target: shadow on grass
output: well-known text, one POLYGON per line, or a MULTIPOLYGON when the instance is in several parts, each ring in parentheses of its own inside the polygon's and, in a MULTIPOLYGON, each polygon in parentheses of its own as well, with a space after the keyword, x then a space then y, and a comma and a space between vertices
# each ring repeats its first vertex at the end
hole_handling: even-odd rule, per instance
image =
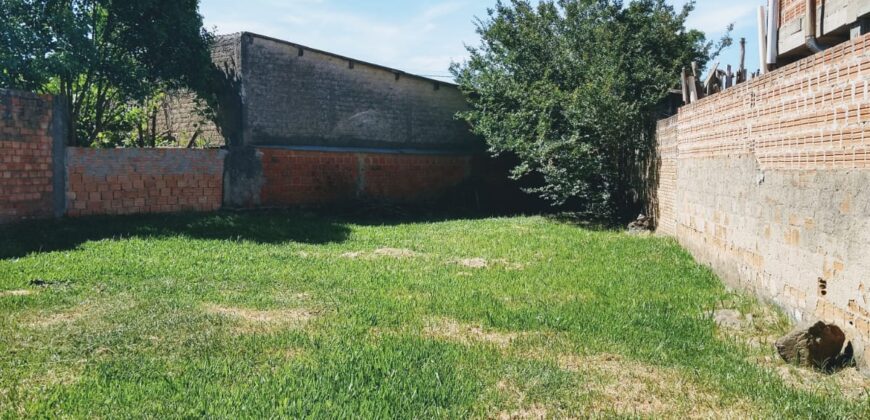
POLYGON ((343 243, 350 235, 351 225, 368 226, 393 226, 406 224, 435 223, 456 220, 471 220, 508 215, 474 212, 421 211, 417 208, 397 207, 395 211, 381 207, 375 208, 357 207, 351 211, 347 209, 309 211, 295 210, 277 211, 221 212, 217 213, 89 217, 85 218, 25 222, 0 227, 0 259, 20 258, 36 253, 72 250, 87 242, 111 239, 188 237, 197 239, 245 241, 264 244, 300 243, 311 244, 343 243))
POLYGON ((223 212, 211 214, 186 214, 102 217, 28 222, 0 227, 0 259, 20 258, 34 253, 72 250, 86 242, 110 239, 135 238, 186 237, 211 240, 233 240, 269 244, 276 244, 294 242, 312 244, 336 243, 346 241, 351 229, 338 221, 296 212, 265 212, 233 213, 223 212))

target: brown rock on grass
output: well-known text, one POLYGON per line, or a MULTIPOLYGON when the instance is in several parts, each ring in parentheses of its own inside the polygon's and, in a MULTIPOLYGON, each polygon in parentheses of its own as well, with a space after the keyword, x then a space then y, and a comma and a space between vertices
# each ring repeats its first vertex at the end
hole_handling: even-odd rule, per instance
POLYGON ((787 335, 776 341, 776 348, 781 357, 788 363, 811 368, 828 369, 833 361, 838 359, 842 352, 846 339, 844 332, 837 326, 820 322, 813 324, 806 324, 799 327, 787 335))

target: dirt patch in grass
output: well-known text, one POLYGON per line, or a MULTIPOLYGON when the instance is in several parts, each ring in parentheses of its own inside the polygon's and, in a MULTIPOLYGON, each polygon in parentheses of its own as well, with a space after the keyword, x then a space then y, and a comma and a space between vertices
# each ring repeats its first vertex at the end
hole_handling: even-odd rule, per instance
POLYGON ((614 412, 618 415, 663 417, 714 418, 749 418, 755 412, 750 404, 742 401, 728 403, 724 402, 714 393, 705 389, 677 370, 629 360, 617 355, 604 354, 600 355, 583 357, 564 355, 558 358, 559 365, 562 369, 580 374, 590 382, 588 385, 593 394, 593 402, 589 408, 595 413, 604 414, 614 412))
POLYGON ((457 264, 464 267, 475 269, 484 269, 492 267, 502 267, 508 270, 521 270, 526 267, 522 264, 511 262, 505 259, 498 259, 490 261, 483 258, 472 258, 468 259, 461 259, 456 261, 457 264))
POLYGON ((480 258, 473 258, 471 259, 463 259, 458 261, 458 264, 465 267, 477 269, 483 269, 489 267, 489 263, 486 259, 480 258))
POLYGON ((345 253, 341 255, 342 258, 353 259, 370 259, 386 257, 387 258, 403 259, 419 257, 421 254, 408 249, 388 248, 380 248, 371 252, 359 251, 345 253))
POLYGON ((284 328, 294 328, 303 326, 316 317, 317 313, 304 309, 266 310, 256 310, 208 304, 205 308, 206 312, 213 315, 217 315, 239 321, 239 326, 238 331, 244 333, 261 331, 266 330, 267 331, 284 328))
POLYGON ((530 404, 526 407, 522 407, 526 404, 526 395, 515 383, 509 380, 502 380, 497 383, 497 388, 500 393, 521 407, 521 408, 502 411, 491 417, 503 420, 509 420, 544 419, 548 418, 549 411, 544 404, 530 404))
POLYGON ((83 304, 61 312, 46 314, 41 314, 33 316, 27 324, 32 327, 39 328, 48 328, 61 325, 65 325, 74 323, 88 317, 95 317, 103 313, 104 309, 100 309, 94 304, 83 304))
POLYGON ((10 290, 8 291, 0 291, 0 298, 7 297, 19 297, 30 296, 36 294, 36 293, 30 290, 10 290))
POLYGON ((523 408, 508 412, 501 412, 494 417, 500 420, 528 420, 532 419, 539 420, 550 418, 548 415, 549 412, 545 406, 539 404, 535 404, 527 408, 523 408))
POLYGON ((397 258, 412 258, 420 255, 414 251, 406 249, 386 248, 382 248, 375 250, 373 254, 376 256, 388 257, 397 258))
POLYGON ((819 395, 839 396, 854 401, 864 400, 870 397, 870 380, 855 368, 849 368, 830 374, 805 368, 788 365, 776 355, 754 358, 752 362, 765 367, 780 377, 785 385, 793 389, 819 395))
POLYGON ((456 342, 466 345, 471 345, 479 343, 491 344, 501 348, 507 348, 516 340, 525 334, 513 332, 504 332, 487 330, 478 325, 464 324, 452 319, 446 318, 429 320, 424 331, 425 336, 440 340, 456 342))

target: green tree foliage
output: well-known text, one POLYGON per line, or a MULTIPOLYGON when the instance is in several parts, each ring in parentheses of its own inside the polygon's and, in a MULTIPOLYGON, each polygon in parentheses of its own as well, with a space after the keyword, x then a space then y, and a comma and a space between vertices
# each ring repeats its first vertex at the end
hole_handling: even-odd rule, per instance
POLYGON ((71 143, 84 146, 99 143, 122 142, 119 132, 136 132, 142 121, 142 113, 160 92, 176 89, 189 89, 204 96, 209 96, 210 82, 205 76, 211 72, 210 45, 213 36, 203 28, 202 18, 198 11, 198 0, 0 0, 0 87, 23 89, 63 95, 71 114, 71 143))
POLYGON ((679 11, 660 0, 636 0, 626 4, 617 0, 543 0, 536 7, 528 0, 499 1, 488 13, 488 20, 478 20, 478 31, 483 41, 479 47, 469 47, 470 60, 453 66, 453 74, 471 102, 473 109, 460 115, 486 140, 493 154, 514 153, 521 161, 512 174, 517 178, 536 174, 543 182, 531 191, 557 204, 572 203, 591 213, 616 220, 636 216, 642 209, 644 198, 644 171, 653 150, 653 135, 659 107, 669 90, 678 85, 681 69, 695 60, 704 66, 713 47, 701 32, 686 30, 685 20, 694 7, 692 2, 679 11))

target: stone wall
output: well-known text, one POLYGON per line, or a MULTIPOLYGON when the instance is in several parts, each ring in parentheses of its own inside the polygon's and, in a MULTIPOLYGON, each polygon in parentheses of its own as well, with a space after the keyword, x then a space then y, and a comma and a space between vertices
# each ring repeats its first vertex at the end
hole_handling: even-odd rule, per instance
POLYGON ((49 218, 56 214, 55 179, 54 155, 57 146, 63 147, 63 123, 55 109, 56 105, 53 97, 13 91, 0 90, 0 223, 5 222, 30 219, 49 218))
POLYGON ((659 143, 662 174, 659 178, 659 233, 674 235, 699 260, 708 264, 730 284, 749 289, 782 305, 796 320, 819 318, 846 328, 863 352, 863 343, 870 339, 870 189, 870 72, 870 35, 866 35, 680 109, 678 116, 659 125, 659 143))
POLYGON ((150 149, 103 149, 67 148, 67 216, 163 213, 190 211, 216 211, 222 207, 222 181, 225 152, 217 150, 150 149))
POLYGON ((334 151, 330 152, 280 149, 282 148, 259 148, 264 176, 260 198, 261 205, 268 207, 282 207, 306 205, 318 205, 362 199, 387 200, 397 202, 407 202, 435 198, 463 182, 470 174, 471 160, 470 156, 454 155, 406 155, 395 153, 371 153, 356 151, 334 151))
POLYGON ((246 33, 243 37, 244 49, 245 135, 247 144, 260 145, 435 149, 469 149, 476 143, 466 124, 455 118, 456 113, 469 107, 456 86, 406 74, 393 70, 286 42, 246 33))

